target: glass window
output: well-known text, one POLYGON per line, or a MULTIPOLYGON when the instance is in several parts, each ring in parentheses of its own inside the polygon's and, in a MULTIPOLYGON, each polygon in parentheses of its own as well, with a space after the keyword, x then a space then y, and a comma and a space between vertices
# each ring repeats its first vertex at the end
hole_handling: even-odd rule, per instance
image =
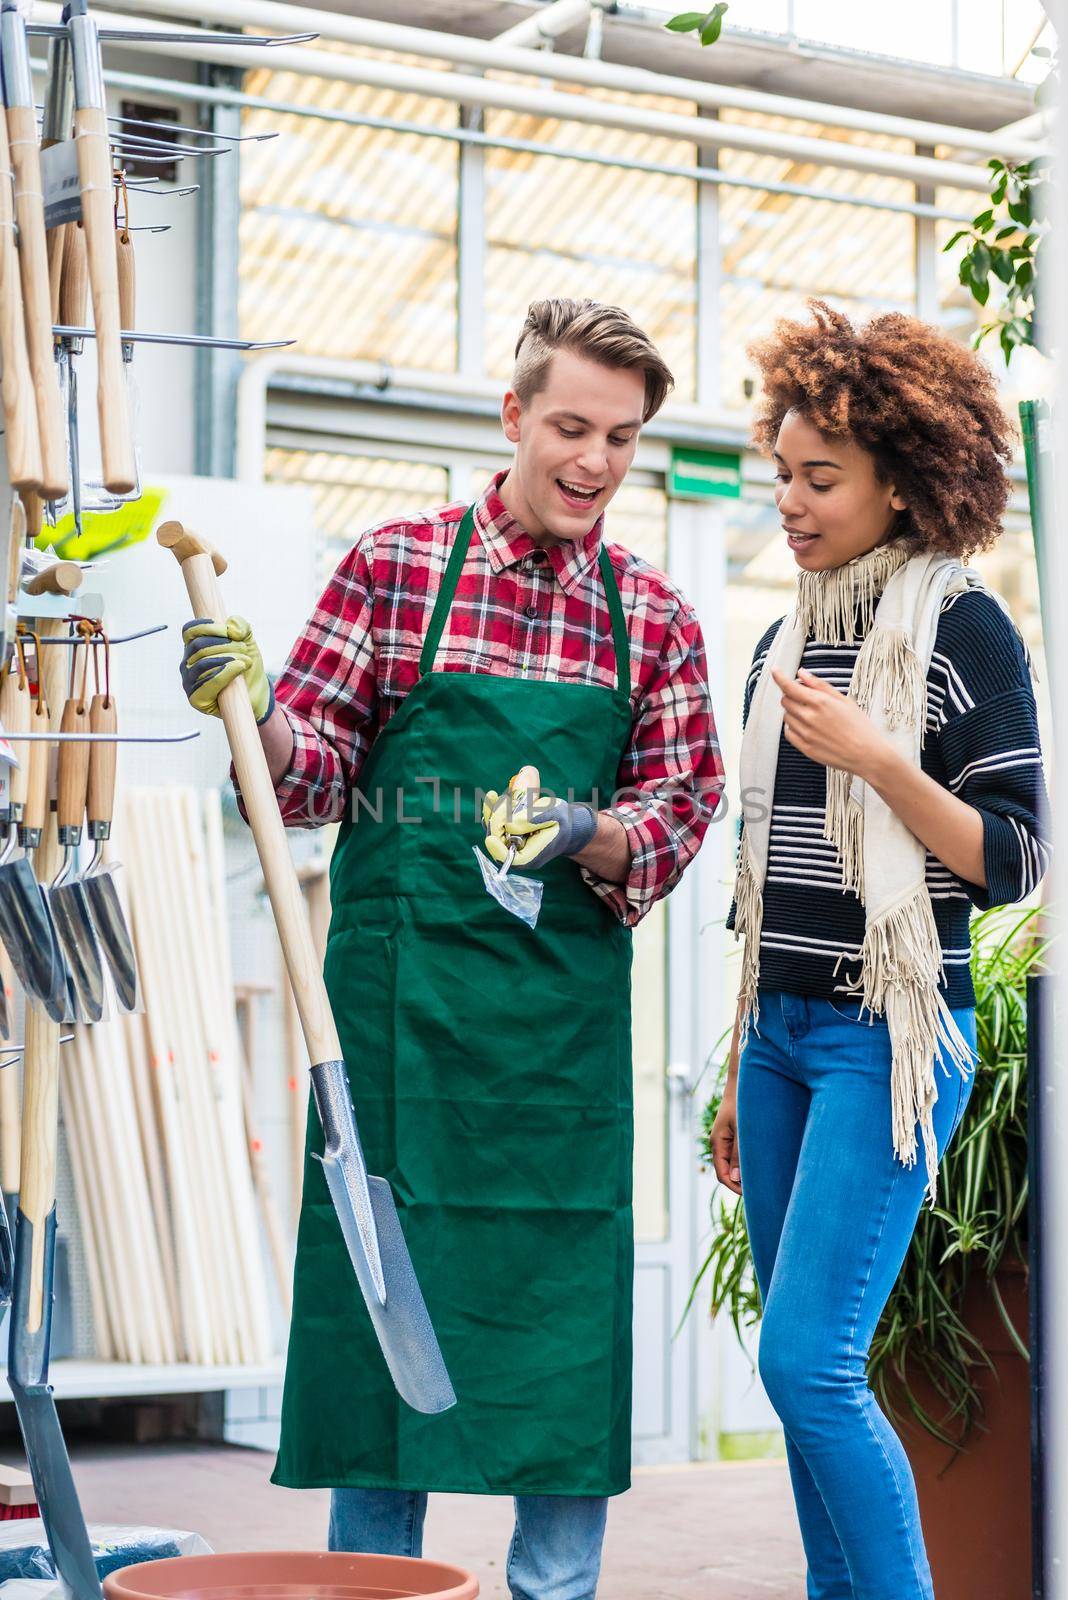
MULTIPOLYGON (((827 297, 848 314, 861 319, 879 310, 912 310, 915 296, 915 229, 912 215, 742 187, 720 187, 720 240, 722 281, 720 297, 721 400, 728 409, 747 408, 746 380, 752 376, 745 345, 769 331, 780 317, 803 315, 808 296, 827 297)), ((719 166, 727 173, 886 202, 912 203, 915 188, 904 180, 740 150, 721 149, 719 166)), ((803 136, 911 152, 910 142, 826 128, 805 121, 725 110, 722 120, 803 136)))
POLYGON ((273 448, 267 451, 266 476, 269 481, 306 484, 313 490, 317 517, 319 582, 322 587, 361 533, 390 517, 407 515, 449 502, 448 475, 445 469, 431 464, 358 455, 273 448))
MULTIPOLYGON (((253 339, 295 338, 304 353, 380 360, 434 370, 453 370, 457 361, 456 290, 457 258, 458 147, 451 141, 247 108, 243 115, 243 133, 278 130, 279 139, 242 146, 240 314, 241 336, 253 339)), ((458 108, 450 103, 298 74, 260 70, 249 74, 249 92, 277 101, 447 127, 457 126, 458 108)), ((406 58, 350 49, 346 52, 400 61, 406 58)), ((332 55, 347 49, 331 42, 332 55)))
MULTIPOLYGON (((623 307, 654 340, 674 373, 679 397, 693 398, 695 379, 695 338, 696 186, 692 180, 492 147, 486 151, 486 254, 485 263, 486 371, 505 379, 510 373, 515 341, 531 300, 552 296, 588 297, 623 307)), ((488 132, 568 149, 677 166, 693 166, 696 157, 692 144, 648 134, 560 121, 536 115, 497 110, 486 113, 488 132)), ((600 98, 693 115, 695 106, 661 97, 608 95, 584 89, 582 99, 600 98)), ((560 83, 557 93, 571 92, 560 83)))

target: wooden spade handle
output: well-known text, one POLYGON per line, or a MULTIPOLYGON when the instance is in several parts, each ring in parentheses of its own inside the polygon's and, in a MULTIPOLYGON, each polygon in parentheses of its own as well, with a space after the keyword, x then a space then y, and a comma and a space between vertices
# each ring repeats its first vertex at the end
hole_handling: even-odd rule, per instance
MULTIPOLYGON (((0 682, 0 724, 7 733, 29 733, 32 704, 28 683, 21 679, 14 661, 0 682)), ((20 764, 10 772, 10 800, 13 805, 24 805, 28 786, 28 761, 31 744, 24 742, 13 745, 20 764)))
POLYGON ((117 264, 113 238, 114 234, 111 161, 106 110, 85 106, 75 113, 75 133, 98 358, 98 405, 104 484, 114 494, 129 494, 136 485, 136 469, 122 361, 117 264))
MULTIPOLYGON (((25 1020, 20 1209, 33 1226, 29 1300, 25 1326, 31 1334, 43 1325, 45 1282, 44 1263, 45 1222, 55 1203, 58 1129, 59 1057, 60 1027, 37 1006, 27 1006, 25 1020)), ((62 702, 69 663, 66 648, 57 646, 43 650, 44 706, 54 708, 62 702)), ((54 818, 47 817, 44 835, 34 858, 34 872, 40 882, 50 883, 60 863, 54 818)), ((42 637, 58 637, 66 634, 67 622, 59 618, 41 619, 39 632, 42 637)), ((55 709, 47 716, 38 716, 45 729, 54 732, 59 719, 55 709)), ((30 746, 45 753, 45 768, 47 774, 47 742, 30 746)))
POLYGON ((63 499, 68 489, 67 457, 63 415, 53 351, 52 316, 41 173, 35 111, 30 107, 12 106, 6 112, 11 161, 15 182, 15 213, 19 229, 19 254, 29 362, 36 398, 42 465, 41 484, 46 499, 63 499))
MULTIPOLYGON (((89 822, 110 825, 113 815, 116 772, 117 748, 113 742, 90 743, 87 815, 89 822)), ((114 695, 97 694, 92 700, 90 708, 90 731, 94 733, 113 733, 117 731, 117 708, 114 695)))
MULTIPOLYGON (((59 744, 58 751, 57 806, 56 818, 59 828, 81 828, 85 814, 91 745, 87 742, 75 741, 59 744)), ((87 701, 71 695, 63 708, 60 732, 67 734, 86 734, 90 732, 90 715, 87 701)))
POLYGON ((18 254, 14 230, 15 220, 13 192, 8 176, 11 167, 6 118, 0 113, 0 356, 3 368, 2 393, 9 477, 18 490, 40 485, 42 471, 36 412, 32 402, 32 388, 26 338, 18 254))
POLYGON ((65 228, 65 239, 59 299, 59 318, 62 324, 68 326, 86 326, 89 280, 85 230, 80 224, 74 223, 65 228))
MULTIPOLYGON (((254 837, 312 1065, 341 1058, 340 1045, 297 876, 243 675, 222 690, 218 701, 248 818, 254 837)), ((158 543, 173 551, 181 566, 194 615, 223 622, 228 614, 216 579, 225 569, 225 561, 211 546, 176 522, 166 522, 157 532, 158 543)))
POLYGON ((82 581, 82 572, 78 563, 71 561, 59 561, 40 571, 22 586, 28 594, 35 597, 44 595, 69 596, 76 592, 82 581))
MULTIPOLYGON (((23 552, 26 545, 26 514, 21 495, 16 495, 12 501, 9 552, 9 565, 7 579, 7 597, 9 605, 15 607, 20 584, 23 552)), ((4 122, 0 116, 0 125, 4 122)))
MULTIPOLYGON (((10 1067, 0 1072, 0 1186, 5 1194, 17 1193, 19 1186, 20 1149, 20 1113, 16 1072, 10 1067)), ((0 981, 5 993, 10 1034, 2 1036, 4 1043, 12 1043, 14 1035, 14 974, 6 948, 0 942, 0 981)))

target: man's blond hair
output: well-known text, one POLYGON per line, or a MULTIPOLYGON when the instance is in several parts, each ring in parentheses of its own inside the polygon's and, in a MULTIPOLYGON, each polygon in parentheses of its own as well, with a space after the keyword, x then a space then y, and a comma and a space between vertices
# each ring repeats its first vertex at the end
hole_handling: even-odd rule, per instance
POLYGON ((620 308, 588 300, 553 298, 532 302, 516 345, 512 389, 524 406, 545 387, 553 353, 563 348, 613 369, 641 370, 645 379, 645 404, 642 421, 646 422, 659 411, 674 384, 673 374, 647 334, 620 308))

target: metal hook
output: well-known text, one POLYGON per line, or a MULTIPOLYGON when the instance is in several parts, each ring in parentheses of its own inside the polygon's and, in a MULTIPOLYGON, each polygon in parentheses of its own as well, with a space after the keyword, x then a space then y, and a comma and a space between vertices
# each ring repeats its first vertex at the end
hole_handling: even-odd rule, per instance
MULTIPOLYGON (((297 343, 295 339, 268 341, 250 341, 202 336, 139 332, 131 330, 120 330, 120 336, 123 342, 137 342, 198 348, 223 349, 246 351, 286 348, 297 343)), ((65 338, 96 338, 96 328, 82 328, 64 325, 53 325, 54 336, 65 338)))

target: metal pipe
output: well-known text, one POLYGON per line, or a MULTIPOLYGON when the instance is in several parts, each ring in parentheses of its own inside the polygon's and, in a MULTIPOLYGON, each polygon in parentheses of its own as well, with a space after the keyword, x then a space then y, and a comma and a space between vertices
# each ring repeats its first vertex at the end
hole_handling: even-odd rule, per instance
MULTIPOLYGON (((278 31, 313 27, 323 40, 441 59, 485 70, 508 71, 592 87, 687 99, 704 109, 728 108, 807 120, 831 126, 905 138, 915 142, 964 148, 1007 159, 1027 160, 1040 153, 1033 141, 1007 130, 988 132, 922 119, 892 115, 660 73, 645 69, 508 46, 501 38, 486 40, 442 31, 383 22, 269 0, 212 0, 211 14, 221 22, 237 25, 260 25, 278 31)), ((152 11, 177 18, 197 18, 203 15, 203 0, 153 0, 152 11)), ((110 0, 116 10, 141 14, 143 0, 110 0)), ((59 9, 39 2, 38 12, 59 9)), ((320 52, 316 52, 314 71, 320 73, 320 52)), ((301 71, 312 71, 306 55, 301 71)))
MULTIPOLYGON (((262 483, 265 473, 267 416, 267 392, 274 378, 289 374, 320 382, 367 388, 381 397, 393 391, 411 392, 415 405, 421 396, 443 397, 458 404, 478 399, 498 407, 506 387, 501 380, 396 367, 382 362, 313 357, 294 353, 269 356, 245 364, 237 383, 235 475, 239 481, 262 483)), ((699 431, 710 436, 744 436, 738 417, 687 401, 671 400, 643 431, 643 437, 671 437, 674 431, 699 431)))
MULTIPOLYGON (((702 184, 744 188, 762 192, 962 223, 971 222, 972 214, 922 202, 888 200, 726 172, 714 166, 688 166, 644 161, 518 139, 460 126, 450 128, 248 95, 233 89, 175 82, 144 75, 107 70, 104 77, 109 86, 143 92, 158 92, 189 102, 240 106, 248 109, 402 133, 489 148, 507 150, 690 180, 702 184)), ((275 133, 252 137, 275 138, 275 133)))
MULTIPOLYGON (((1037 1199, 1039 1226, 1046 1243, 1042 1286, 1044 1379, 1041 1393, 1041 1435, 1045 1450, 1045 1504, 1043 1508, 1042 1572, 1035 1572, 1036 1592, 1046 1600, 1068 1600, 1068 1356, 1063 1335, 1068 1317, 1068 1254, 1061 1245, 1068 1216, 1068 1048, 1063 1022, 1068 1012, 1068 982, 1063 951, 1058 940, 1053 941, 1050 1004, 1042 1008, 1044 1077, 1039 1119, 1042 1181, 1037 1199)), ((1039 310, 1049 328, 1049 347, 1060 353, 1050 420, 1053 481, 1044 508, 1044 550, 1050 607, 1068 582, 1068 560, 1056 532, 1068 500, 1068 362, 1063 357, 1068 328, 1068 138, 1063 88, 1054 130, 1058 181, 1050 185, 1054 223, 1039 281, 1039 310)), ((1055 626, 1045 639, 1049 670, 1053 749, 1068 749, 1068 654, 1064 632, 1055 626)), ((1053 855, 1051 880, 1046 889, 1046 905, 1058 907, 1068 872, 1068 810, 1062 797, 1051 808, 1053 855)), ((1063 3, 1050 8, 1062 33, 1067 9, 1063 3)))
MULTIPOLYGON (((987 192, 990 172, 984 167, 913 156, 840 141, 776 133, 769 129, 659 111, 452 72, 443 73, 374 59, 316 52, 313 74, 335 81, 496 109, 508 109, 538 116, 657 135, 710 148, 731 148, 787 157, 793 160, 870 172, 914 183, 940 184, 987 192)), ((238 46, 205 46, 177 45, 175 54, 246 68, 249 62, 238 46)), ((308 75, 312 70, 307 51, 280 49, 272 53, 272 66, 279 71, 308 75)))
POLYGON ((494 37, 494 44, 513 47, 536 48, 545 45, 551 46, 556 38, 588 19, 590 10, 590 0, 552 0, 552 2, 494 37))

